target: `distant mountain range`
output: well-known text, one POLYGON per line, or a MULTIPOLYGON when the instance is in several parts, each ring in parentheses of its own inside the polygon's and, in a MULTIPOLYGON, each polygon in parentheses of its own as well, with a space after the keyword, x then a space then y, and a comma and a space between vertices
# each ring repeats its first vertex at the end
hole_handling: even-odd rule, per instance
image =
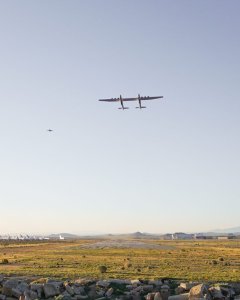
POLYGON ((163 235, 146 233, 136 232, 132 233, 126 234, 93 234, 81 235, 66 233, 61 233, 48 235, 47 237, 53 239, 59 239, 60 237, 66 239, 88 238, 95 238, 114 239, 151 239, 158 238, 163 235))
POLYGON ((15 234, 0 234, 0 240, 7 239, 26 240, 37 239, 41 240, 48 239, 60 240, 79 239, 107 239, 111 240, 138 239, 148 240, 153 239, 151 240, 158 239, 192 239, 195 237, 202 237, 211 238, 224 236, 228 235, 229 236, 233 235, 240 239, 240 226, 236 227, 221 229, 217 229, 207 232, 184 233, 182 232, 160 234, 155 234, 136 231, 138 232, 123 234, 110 234, 95 232, 87 231, 83 231, 78 234, 66 233, 57 233, 51 234, 47 236, 41 235, 15 234))
MULTIPOLYGON (((135 233, 121 234, 87 234, 85 235, 81 234, 81 235, 66 233, 52 234, 48 236, 48 238, 55 239, 76 239, 81 238, 90 239, 94 238, 109 239, 159 239, 169 237, 173 234, 169 233, 165 234, 156 234, 137 232, 133 232, 135 233)), ((228 234, 236 234, 240 235, 240 227, 233 227, 235 228, 221 229, 217 229, 212 231, 206 232, 201 232, 200 235, 207 236, 222 236, 228 234)), ((183 234, 184 236, 184 233, 180 233, 183 234)), ((194 233, 190 234, 193 235, 194 233)))

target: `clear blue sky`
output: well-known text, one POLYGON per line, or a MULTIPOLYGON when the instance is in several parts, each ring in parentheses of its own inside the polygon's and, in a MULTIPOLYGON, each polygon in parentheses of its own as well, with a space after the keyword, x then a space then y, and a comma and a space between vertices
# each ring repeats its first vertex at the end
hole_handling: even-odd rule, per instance
POLYGON ((198 231, 239 225, 240 197, 239 173, 240 169, 239 113, 240 109, 240 57, 239 20, 240 2, 236 0, 171 1, 167 0, 97 1, 55 0, 27 1, 2 0, 0 4, 0 129, 1 137, 0 192, 1 206, 0 233, 26 232, 33 233, 68 232, 125 232, 142 231, 149 232, 198 231), (118 97, 120 93, 127 98, 138 95, 163 95, 164 99, 146 103, 147 109, 141 111, 136 109, 134 103, 129 104, 131 109, 123 111, 117 109, 118 104, 97 102, 99 98, 118 97), (48 127, 55 130, 51 133, 47 132, 48 127))

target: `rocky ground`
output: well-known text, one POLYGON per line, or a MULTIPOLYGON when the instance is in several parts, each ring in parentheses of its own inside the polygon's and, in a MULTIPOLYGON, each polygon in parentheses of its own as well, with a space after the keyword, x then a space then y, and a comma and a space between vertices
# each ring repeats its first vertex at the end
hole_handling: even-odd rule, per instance
POLYGON ((113 248, 120 248, 124 249, 128 248, 139 249, 155 249, 172 250, 176 248, 174 246, 160 245, 149 243, 141 241, 136 241, 116 240, 105 240, 103 241, 97 242, 89 244, 85 244, 80 247, 80 248, 87 249, 94 249, 113 248))
POLYGON ((6 277, 0 274, 0 300, 33 300, 37 299, 60 300, 92 300, 94 299, 103 300, 111 299, 126 300, 199 300, 203 299, 210 300, 228 300, 240 299, 240 283, 214 283, 184 282, 173 280, 168 280, 164 279, 160 280, 126 280, 114 279, 104 280, 80 279, 73 281, 59 281, 51 279, 43 279, 33 280, 29 278, 6 277))

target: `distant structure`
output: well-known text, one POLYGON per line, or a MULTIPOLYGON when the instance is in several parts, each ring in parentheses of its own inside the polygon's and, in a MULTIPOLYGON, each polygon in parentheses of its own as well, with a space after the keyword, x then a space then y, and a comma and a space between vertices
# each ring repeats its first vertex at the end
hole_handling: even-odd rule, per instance
POLYGON ((237 237, 233 235, 228 235, 226 236, 220 236, 216 237, 219 239, 217 240, 223 240, 236 239, 237 237))
POLYGON ((62 240, 66 239, 62 236, 60 235, 59 235, 59 239, 62 240))
POLYGON ((0 235, 0 240, 15 241, 27 241, 44 240, 49 240, 49 238, 47 237, 35 235, 21 234, 11 234, 13 235, 7 234, 3 234, 5 235, 0 235))
POLYGON ((188 234, 181 232, 177 232, 173 234, 172 235, 172 240, 180 240, 193 239, 193 234, 188 234))

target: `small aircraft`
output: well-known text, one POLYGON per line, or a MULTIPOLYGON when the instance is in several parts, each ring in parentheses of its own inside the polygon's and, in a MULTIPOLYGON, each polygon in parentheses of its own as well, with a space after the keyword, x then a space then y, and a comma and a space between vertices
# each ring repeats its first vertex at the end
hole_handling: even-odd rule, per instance
POLYGON ((48 132, 52 132, 54 130, 50 129, 47 129, 48 132))
POLYGON ((141 101, 144 100, 152 100, 156 99, 163 98, 163 96, 151 96, 153 97, 145 96, 143 97, 138 94, 138 97, 134 98, 123 98, 120 94, 120 97, 118 98, 103 99, 99 99, 99 101, 112 102, 120 102, 121 106, 119 109, 123 109, 124 110, 129 108, 127 107, 125 107, 123 103, 125 101, 137 101, 139 102, 139 106, 135 108, 143 109, 141 108, 146 108, 144 105, 143 107, 141 101))

